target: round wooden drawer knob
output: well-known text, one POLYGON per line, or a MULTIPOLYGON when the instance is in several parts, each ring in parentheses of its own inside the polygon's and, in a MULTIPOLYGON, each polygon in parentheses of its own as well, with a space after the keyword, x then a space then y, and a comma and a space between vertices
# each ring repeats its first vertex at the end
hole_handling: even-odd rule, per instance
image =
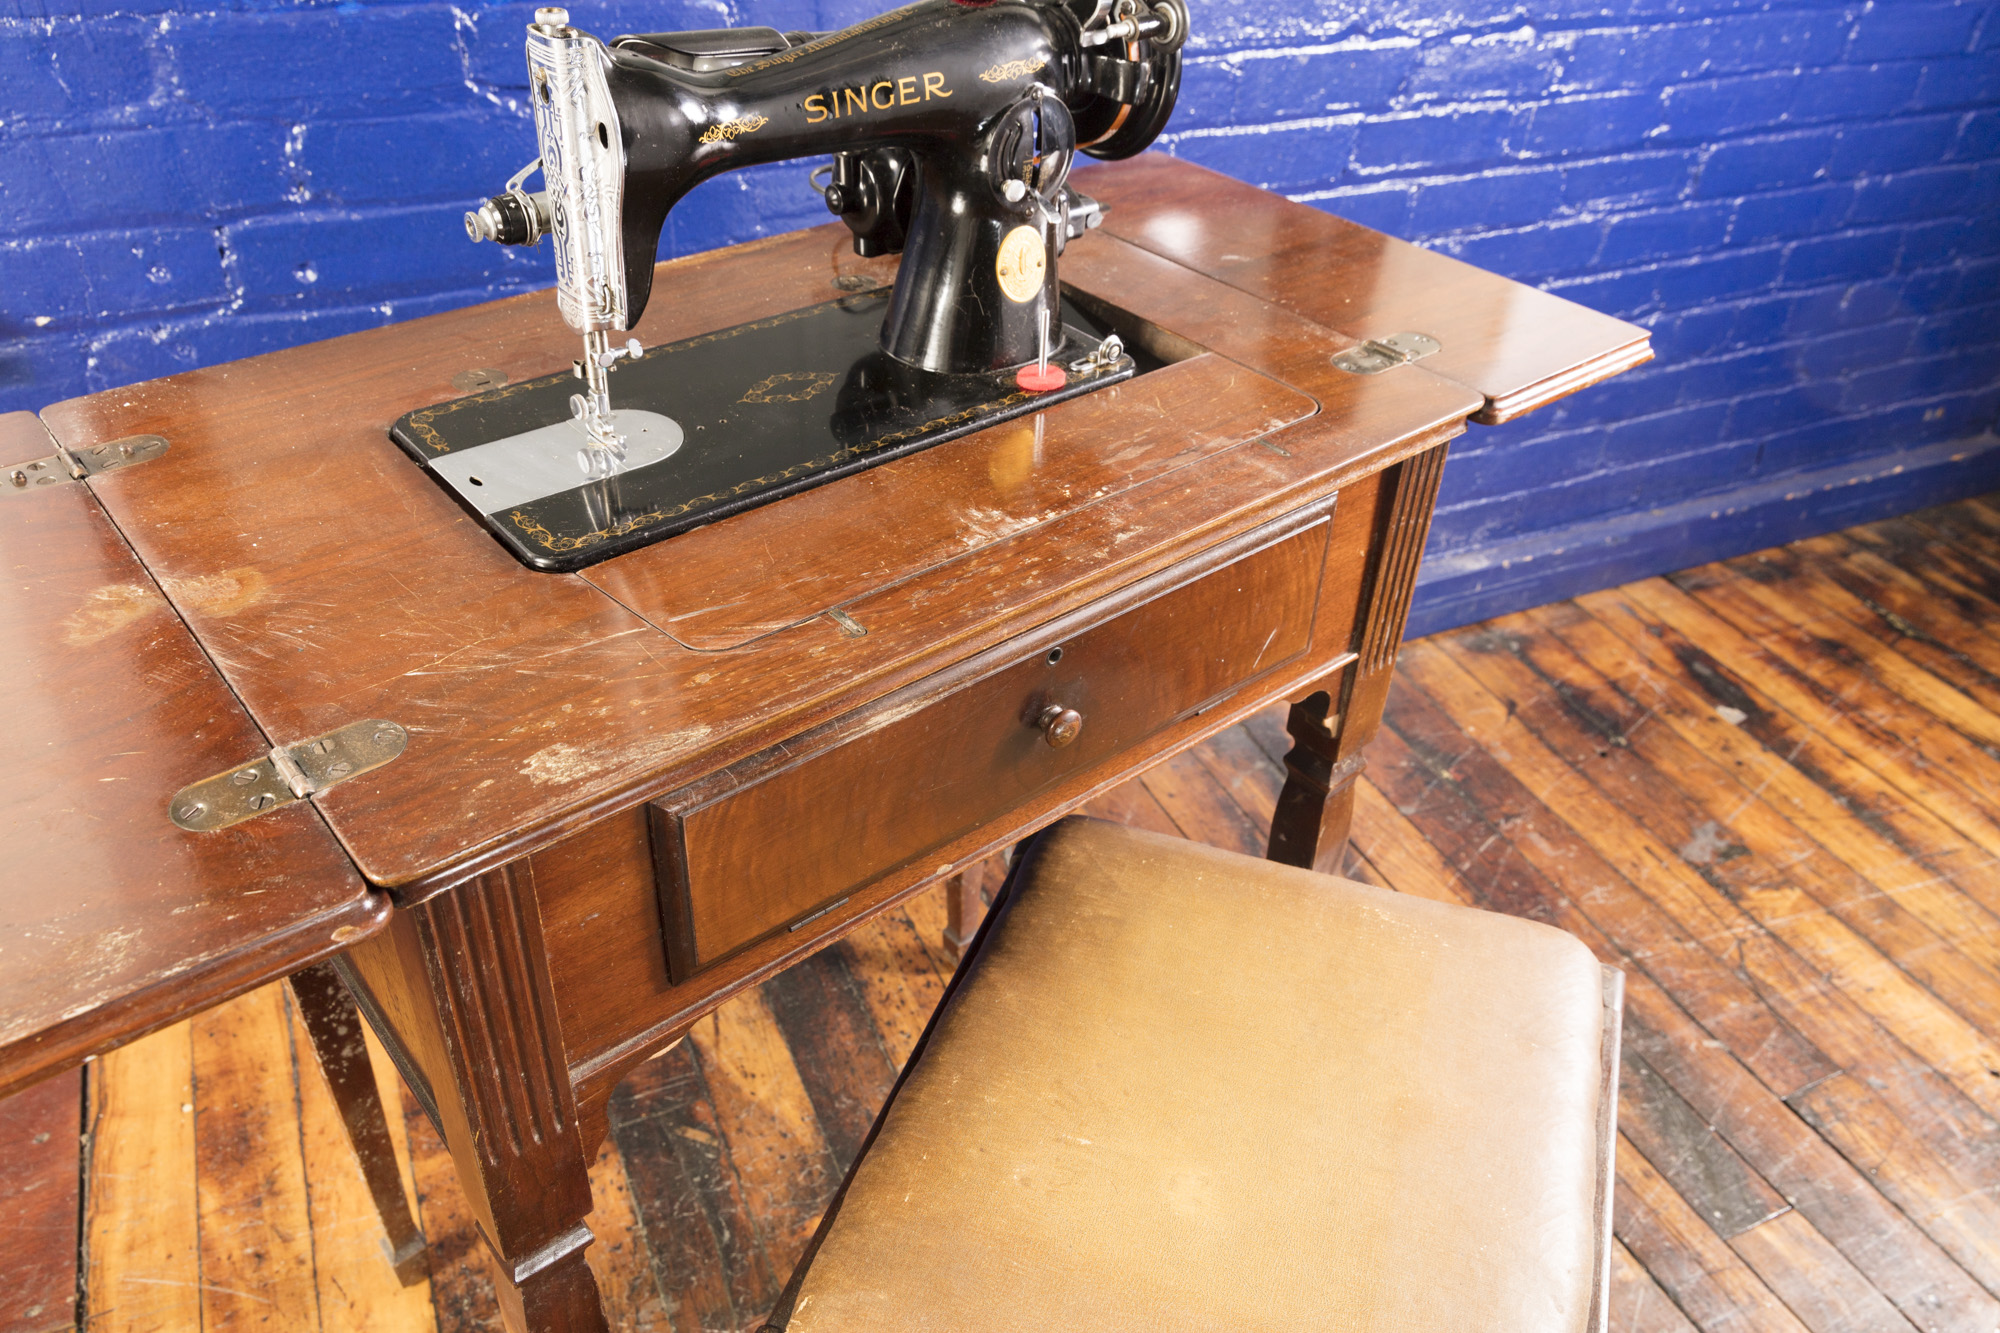
POLYGON ((1046 742, 1051 748, 1063 748, 1078 738, 1083 725, 1083 719, 1080 713, 1057 704, 1050 704, 1041 711, 1036 720, 1046 742))

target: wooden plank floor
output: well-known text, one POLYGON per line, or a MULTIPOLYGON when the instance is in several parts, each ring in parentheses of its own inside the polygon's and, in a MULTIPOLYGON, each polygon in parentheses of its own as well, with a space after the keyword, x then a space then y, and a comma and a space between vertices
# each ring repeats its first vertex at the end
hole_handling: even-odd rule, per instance
MULTIPOLYGON (((1349 873, 1402 891, 1536 917, 1570 929, 1629 975, 1617 1190, 1614 1329, 1993 1333, 2000 1328, 2000 532, 2000 503, 1981 499, 1582 598, 1407 645, 1359 800, 1349 873)), ((1 1174, 0 1333, 69 1327, 78 1312, 91 1330, 275 1329, 468 1330, 500 1327, 470 1220, 438 1139, 418 1112, 402 1115, 397 1147, 433 1247, 434 1280, 401 1290, 383 1259, 384 1242, 285 993, 270 987, 102 1059, 83 1082, 5 1110, 0 1149, 12 1155, 32 1113, 44 1132, 81 1122, 81 1260, 57 1219, 79 1207, 71 1158, 1 1174), (29 1175, 60 1196, 26 1194, 29 1175)), ((751 1328, 771 1303, 949 975, 940 895, 928 894, 723 1010, 617 1090, 611 1137, 595 1166, 594 1263, 618 1328, 685 1332, 751 1328)), ((1098 802, 1096 813, 1251 853, 1261 849, 1286 743, 1276 711, 1230 731, 1098 802)))

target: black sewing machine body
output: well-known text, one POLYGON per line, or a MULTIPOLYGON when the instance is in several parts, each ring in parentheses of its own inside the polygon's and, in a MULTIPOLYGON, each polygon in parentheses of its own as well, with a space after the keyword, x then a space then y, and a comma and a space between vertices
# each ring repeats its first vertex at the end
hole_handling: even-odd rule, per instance
POLYGON ((1099 0, 1079 10, 1060 0, 925 0, 829 35, 738 29, 618 37, 608 47, 570 27, 562 10, 538 10, 527 44, 541 158, 466 221, 474 240, 555 244, 560 312, 585 338, 573 377, 556 375, 409 413, 391 435, 527 564, 567 570, 1139 372, 1138 362, 1088 317, 1065 319, 1055 264, 1066 243, 1096 223, 1100 210, 1066 184, 1075 152, 1121 158, 1146 148, 1172 113, 1187 22, 1183 0, 1099 0), (833 153, 824 198, 864 255, 903 253, 894 288, 647 352, 611 336, 634 326, 649 302, 659 237, 672 207, 698 184, 736 167, 833 153), (529 195, 521 183, 538 165, 548 189, 529 195))
MULTIPOLYGON (((1034 301, 1008 300, 996 272, 1004 238, 1057 203, 1079 136, 1071 107, 1100 102, 1077 16, 1064 6, 1003 0, 976 9, 951 0, 924 1, 810 43, 712 73, 676 68, 647 53, 663 49, 644 38, 622 38, 612 49, 611 95, 629 109, 625 261, 636 316, 646 302, 653 256, 668 212, 694 185, 735 167, 823 154, 836 145, 879 183, 833 185, 891 199, 907 187, 912 196, 908 221, 900 227, 877 206, 865 240, 904 230, 902 271, 886 319, 883 343, 892 356, 925 369, 958 371, 1020 365, 1036 355, 1037 313, 1057 305, 1056 284, 1046 281, 1034 301), (1009 180, 1028 187, 1014 200, 1003 193, 1009 180), (913 170, 891 154, 914 156, 913 170)), ((1169 91, 1149 101, 1148 114, 1095 147, 1103 157, 1125 156, 1151 142, 1173 101, 1169 91)))

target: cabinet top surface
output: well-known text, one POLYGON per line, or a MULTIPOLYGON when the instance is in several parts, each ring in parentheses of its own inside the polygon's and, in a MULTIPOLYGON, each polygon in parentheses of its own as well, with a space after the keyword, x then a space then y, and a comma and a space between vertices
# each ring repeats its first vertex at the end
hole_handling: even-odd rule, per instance
POLYGON ((1423 367, 1481 393, 1487 401, 1474 420, 1497 425, 1651 358, 1646 329, 1190 164, 1152 154, 1083 176, 1107 205, 1105 229, 1123 239, 1360 341, 1417 331, 1443 344, 1423 367))
MULTIPOLYGON (((868 701, 1302 505, 1451 431, 1490 396, 1420 364, 1362 377, 1329 365, 1356 337, 1162 249, 1098 231, 1072 244, 1061 262, 1066 285, 1106 298, 1183 340, 1199 353, 1154 373, 565 576, 521 567, 394 447, 385 432, 404 411, 453 396, 452 377, 479 367, 522 380, 567 363, 574 338, 541 292, 57 404, 43 418, 71 448, 145 432, 169 438, 165 457, 90 479, 89 486, 256 723, 275 742, 291 743, 366 717, 398 721, 411 737, 403 757, 313 799, 328 826, 369 879, 418 891, 508 857, 868 701)), ((784 312, 893 275, 894 261, 855 258, 838 224, 663 264, 640 336, 649 346, 784 312)), ((1082 186, 1150 218, 1149 237, 1182 181, 1178 210, 1220 234, 1235 223, 1206 172, 1143 159, 1086 173, 1082 186)), ((1325 247, 1322 281, 1359 291, 1385 260, 1325 247)), ((1406 246, 1453 270, 1480 301, 1528 290, 1406 246)), ((1313 243, 1250 227, 1241 241, 1306 254, 1313 243)))

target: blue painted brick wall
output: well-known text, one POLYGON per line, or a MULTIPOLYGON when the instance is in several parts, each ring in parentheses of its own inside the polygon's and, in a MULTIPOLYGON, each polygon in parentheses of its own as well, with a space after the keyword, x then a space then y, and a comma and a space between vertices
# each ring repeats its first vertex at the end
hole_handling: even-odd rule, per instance
MULTIPOLYGON (((1511 426, 1474 432, 1456 445, 1431 546, 1431 570, 1478 570, 1486 552, 1554 550, 1566 532, 1618 532, 1648 515, 1786 491, 1789 479, 1892 475, 1896 460, 1991 436, 2000 407, 2000 21, 1995 4, 1802 0, 1411 0, 1195 3, 1196 33, 1166 150, 1650 327, 1657 362, 1511 426)), ((531 155, 520 39, 532 5, 239 2, 195 8, 152 0, 86 0, 80 14, 39 0, 0 0, 0 409, 13 409, 542 285, 551 280, 546 254, 467 244, 458 216, 531 155)), ((713 181, 673 215, 663 250, 682 254, 824 220, 798 164, 713 181)), ((742 23, 830 29, 879 11, 880 0, 576 0, 575 20, 596 33, 742 23)), ((1460 580, 1429 623, 1524 598, 1460 580)), ((1960 462, 1928 490, 1895 492, 1914 503, 1951 484, 1992 485, 1985 471, 1960 462)))

